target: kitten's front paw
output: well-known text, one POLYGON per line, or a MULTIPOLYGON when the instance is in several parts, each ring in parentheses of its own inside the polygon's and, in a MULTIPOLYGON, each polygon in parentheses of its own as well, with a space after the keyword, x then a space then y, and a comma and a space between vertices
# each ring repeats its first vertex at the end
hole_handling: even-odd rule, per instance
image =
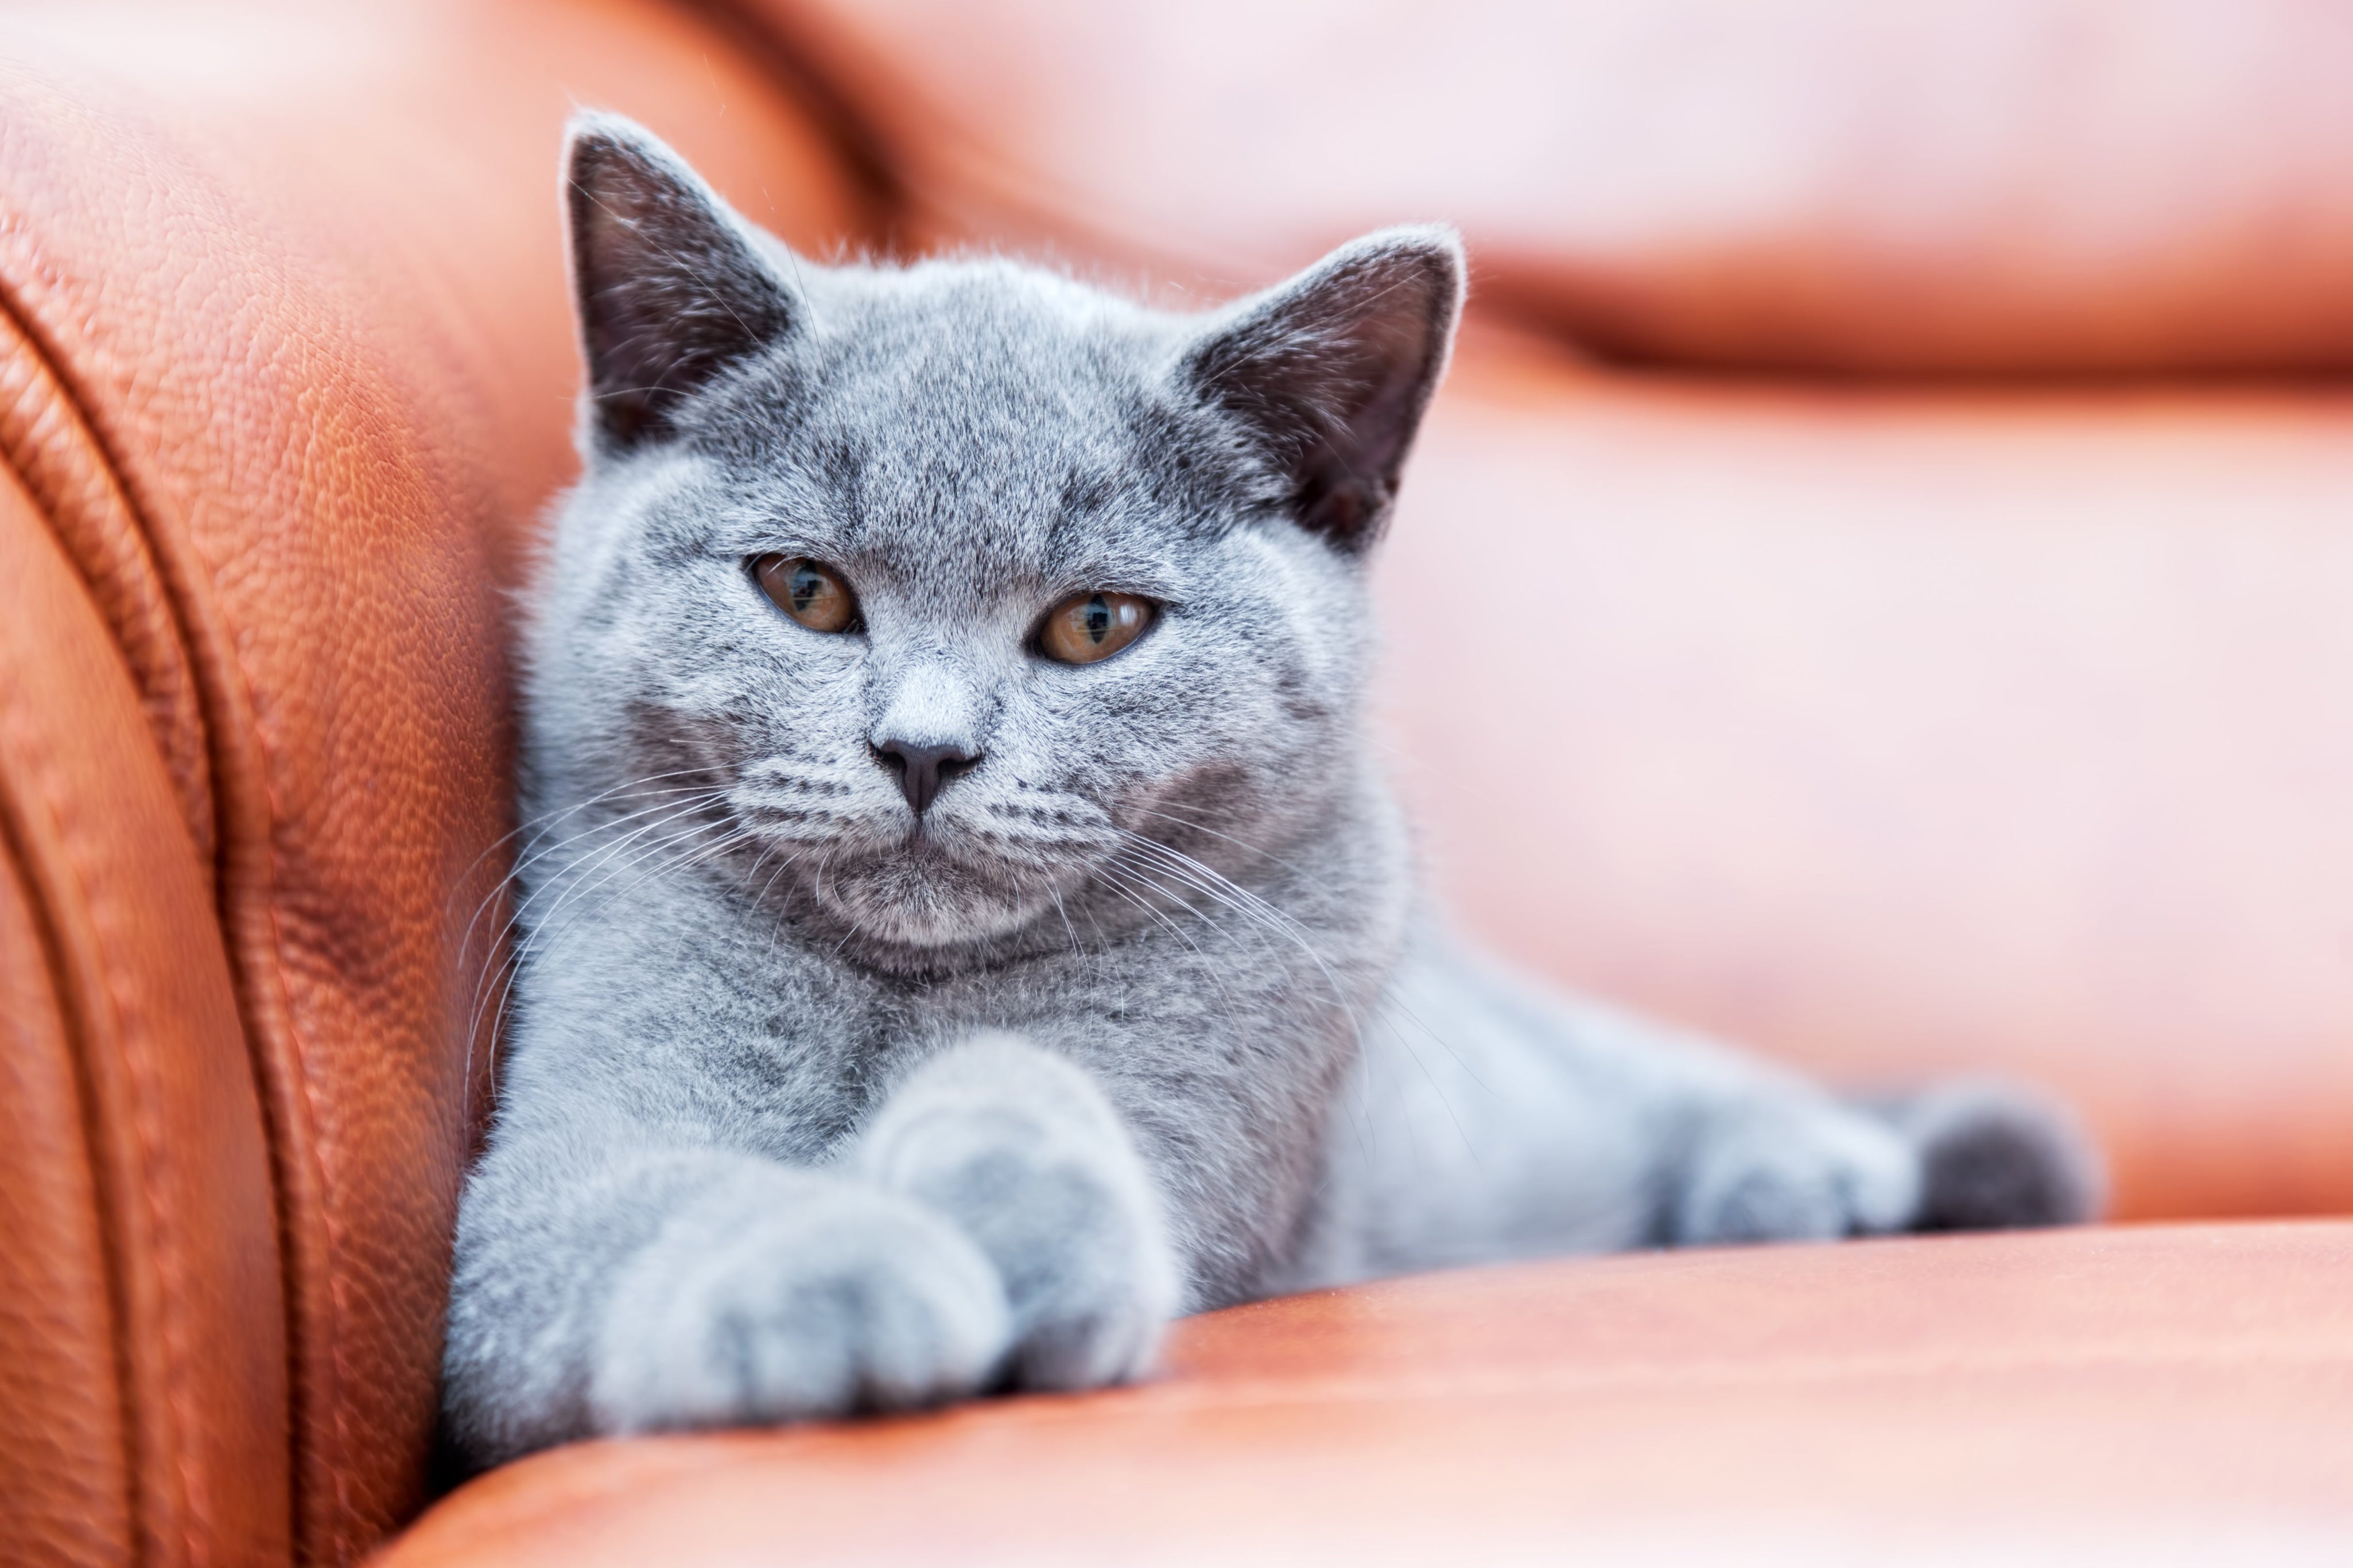
POLYGON ((1154 1190, 1124 1129, 1092 1082, 1074 1067, 1009 1036, 987 1036, 927 1064, 895 1093, 861 1142, 859 1172, 951 1217, 996 1266, 1012 1309, 1014 1349, 1007 1370, 1015 1385, 1036 1389, 1080 1389, 1130 1379, 1150 1368, 1163 1326, 1177 1306, 1178 1279, 1154 1190))
POLYGON ((1002 1288, 990 1263, 952 1225, 904 1199, 845 1184, 826 1183, 797 1201, 748 1216, 719 1210, 682 1215, 622 1275, 607 1310, 588 1395, 598 1428, 612 1434, 750 1425, 923 1405, 976 1392, 988 1382, 1008 1342, 1009 1319, 1002 1288))
POLYGON ((1823 1239, 1897 1231, 1909 1224, 1920 1204, 1920 1163, 1910 1144, 1884 1124, 1831 1102, 1800 1102, 1756 1107, 1723 1117, 1707 1131, 1688 1169, 1672 1220, 1672 1239, 1682 1245, 1823 1239))

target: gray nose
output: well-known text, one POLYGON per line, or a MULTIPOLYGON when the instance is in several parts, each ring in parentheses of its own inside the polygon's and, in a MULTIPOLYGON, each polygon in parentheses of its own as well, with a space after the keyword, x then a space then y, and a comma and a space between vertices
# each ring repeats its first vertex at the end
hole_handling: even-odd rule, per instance
POLYGON ((881 742, 873 747, 878 762, 897 773, 902 791, 913 811, 921 816, 949 779, 978 763, 980 756, 955 744, 923 745, 894 740, 881 742))

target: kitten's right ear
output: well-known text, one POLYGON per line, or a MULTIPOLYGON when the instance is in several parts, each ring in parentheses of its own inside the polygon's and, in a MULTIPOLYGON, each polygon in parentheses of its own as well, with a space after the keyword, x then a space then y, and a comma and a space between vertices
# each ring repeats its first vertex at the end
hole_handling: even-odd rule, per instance
POLYGON ((1349 555, 1362 555, 1382 530, 1418 426, 1446 363, 1464 292, 1465 262, 1459 237, 1442 226, 1406 226, 1379 231, 1343 247, 1304 272, 1212 318, 1208 333, 1187 351, 1182 372, 1195 391, 1236 417, 1282 472, 1292 514, 1299 524, 1349 555))
POLYGON ((575 116, 568 129, 565 186, 575 297, 589 383, 592 437, 604 451, 625 452, 668 435, 679 405, 727 367, 782 339, 798 322, 802 302, 762 254, 747 226, 669 148, 638 124, 616 114, 587 112, 575 116))

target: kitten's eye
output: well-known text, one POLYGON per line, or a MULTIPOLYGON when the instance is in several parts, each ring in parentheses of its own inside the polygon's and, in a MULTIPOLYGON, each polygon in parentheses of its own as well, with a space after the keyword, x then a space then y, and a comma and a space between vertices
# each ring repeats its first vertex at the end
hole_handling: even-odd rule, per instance
POLYGON ((764 591, 778 607, 802 626, 821 633, 837 633, 851 627, 857 617, 857 604, 848 586, 831 571, 807 559, 772 554, 759 556, 753 563, 755 577, 764 591))
POLYGON ((1039 648, 1050 658, 1070 664, 1087 664, 1106 658, 1130 645, 1151 625, 1155 610, 1150 602, 1134 595, 1114 592, 1099 592, 1074 596, 1050 613, 1039 635, 1039 648))

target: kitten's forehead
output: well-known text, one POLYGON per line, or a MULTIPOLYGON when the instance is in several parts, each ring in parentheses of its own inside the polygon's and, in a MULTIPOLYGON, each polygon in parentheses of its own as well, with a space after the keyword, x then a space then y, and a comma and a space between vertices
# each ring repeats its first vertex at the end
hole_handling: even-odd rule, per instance
POLYGON ((998 263, 937 264, 892 274, 839 272, 812 289, 812 331, 779 370, 763 439, 738 450, 737 460, 771 479, 785 479, 823 515, 795 520, 823 529, 841 552, 877 561, 920 583, 958 578, 1060 580, 1090 573, 1134 575, 1159 567, 1202 520, 1187 501, 1189 423, 1169 380, 1176 322, 1052 276, 998 263))

